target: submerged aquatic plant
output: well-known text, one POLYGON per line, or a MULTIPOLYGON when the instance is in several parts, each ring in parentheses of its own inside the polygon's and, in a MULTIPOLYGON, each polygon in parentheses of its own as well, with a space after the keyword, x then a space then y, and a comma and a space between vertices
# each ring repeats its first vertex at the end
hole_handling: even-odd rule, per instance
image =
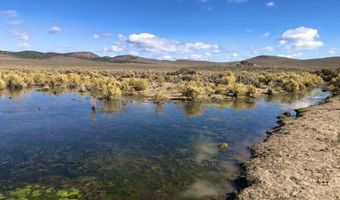
POLYGON ((56 189, 48 187, 37 185, 28 185, 21 188, 18 188, 12 191, 7 192, 0 194, 0 200, 4 199, 15 200, 37 200, 54 199, 73 200, 82 198, 79 190, 75 188, 63 189, 56 189))

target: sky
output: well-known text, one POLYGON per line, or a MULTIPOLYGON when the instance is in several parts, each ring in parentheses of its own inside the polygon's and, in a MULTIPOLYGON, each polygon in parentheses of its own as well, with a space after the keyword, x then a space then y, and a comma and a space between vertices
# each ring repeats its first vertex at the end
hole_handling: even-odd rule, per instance
POLYGON ((187 59, 217 61, 227 61, 240 60, 261 55, 271 55, 302 59, 319 57, 340 56, 340 0, 192 0, 27 0, 0 0, 0 50, 15 51, 32 50, 46 52, 58 52, 91 51, 101 56, 132 55, 165 60, 187 59))

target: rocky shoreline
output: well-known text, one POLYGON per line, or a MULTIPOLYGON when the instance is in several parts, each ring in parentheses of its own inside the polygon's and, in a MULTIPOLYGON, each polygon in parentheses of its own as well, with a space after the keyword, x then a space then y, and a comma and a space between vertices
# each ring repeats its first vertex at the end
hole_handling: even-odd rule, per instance
POLYGON ((297 119, 289 118, 285 118, 283 126, 276 128, 269 132, 263 143, 257 144, 251 148, 253 159, 242 164, 243 169, 243 174, 236 182, 241 190, 232 194, 226 199, 254 200, 273 199, 305 199, 311 200, 315 199, 340 200, 340 96, 335 96, 328 99, 322 104, 309 107, 298 112, 299 117, 297 119))

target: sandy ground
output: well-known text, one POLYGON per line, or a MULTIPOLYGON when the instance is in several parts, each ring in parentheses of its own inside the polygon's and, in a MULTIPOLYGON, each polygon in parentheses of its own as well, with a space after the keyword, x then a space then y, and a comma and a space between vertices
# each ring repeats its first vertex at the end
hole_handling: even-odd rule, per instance
POLYGON ((289 199, 327 200, 340 199, 340 96, 336 96, 328 100, 325 104, 313 106, 309 108, 297 119, 288 119, 283 127, 268 136, 264 142, 253 147, 254 158, 245 164, 245 176, 247 180, 251 185, 240 192, 236 199, 248 200, 289 199))

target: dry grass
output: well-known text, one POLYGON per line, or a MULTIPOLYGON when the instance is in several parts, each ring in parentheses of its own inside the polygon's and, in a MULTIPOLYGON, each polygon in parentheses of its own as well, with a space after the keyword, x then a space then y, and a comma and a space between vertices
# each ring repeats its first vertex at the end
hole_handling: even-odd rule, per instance
MULTIPOLYGON (((245 71, 235 72, 227 71, 222 73, 216 72, 203 73, 192 70, 182 69, 175 72, 131 71, 87 70, 66 69, 62 70, 48 69, 10 69, 2 68, 0 71, 0 89, 11 89, 15 90, 34 87, 35 88, 54 91, 55 90, 64 90, 68 89, 88 94, 96 98, 110 100, 116 99, 122 96, 142 96, 151 98, 158 101, 175 98, 175 94, 182 94, 176 97, 188 100, 214 99, 236 98, 246 97, 255 98, 261 94, 265 94, 269 90, 274 93, 291 92, 297 92, 306 88, 317 87, 323 83, 322 78, 318 75, 307 72, 291 72, 287 71, 281 72, 266 71, 266 72, 259 71, 253 72, 245 71)), ((332 77, 332 81, 335 86, 339 82, 338 77, 332 77)))

